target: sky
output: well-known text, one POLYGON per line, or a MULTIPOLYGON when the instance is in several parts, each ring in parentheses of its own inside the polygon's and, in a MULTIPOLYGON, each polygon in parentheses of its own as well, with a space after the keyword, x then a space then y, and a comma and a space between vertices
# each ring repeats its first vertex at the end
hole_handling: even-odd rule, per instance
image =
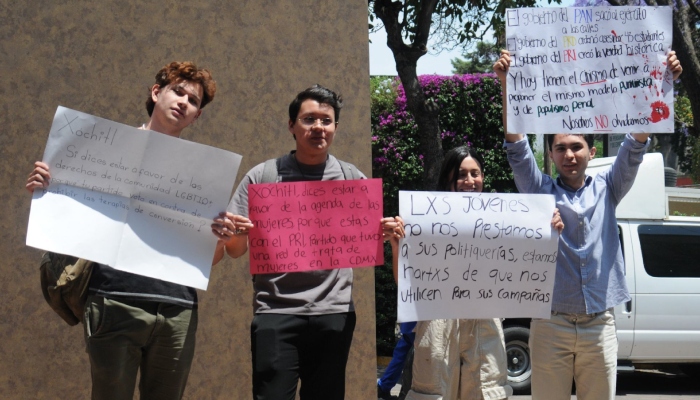
MULTIPOLYGON (((370 33, 369 55, 370 57, 370 75, 397 75, 396 68, 392 53, 386 44, 386 33, 383 28, 381 31, 370 33)), ((417 71, 418 75, 432 74, 445 75, 452 75, 452 66, 450 61, 455 58, 461 57, 461 47, 451 51, 443 51, 438 54, 434 54, 428 53, 419 59, 417 65, 417 71)))
MULTIPOLYGON (((393 76, 397 75, 394 59, 392 54, 386 44, 386 32, 382 29, 381 31, 370 33, 369 55, 370 57, 370 75, 388 75, 393 76)), ((451 51, 443 51, 437 54, 428 53, 419 59, 417 65, 417 75, 431 74, 446 75, 452 75, 452 67, 451 60, 461 56, 462 48, 459 47, 451 51)), ((562 6, 571 6, 575 0, 562 0, 562 6)), ((547 6, 548 4, 546 0, 538 0, 539 6, 547 6)))

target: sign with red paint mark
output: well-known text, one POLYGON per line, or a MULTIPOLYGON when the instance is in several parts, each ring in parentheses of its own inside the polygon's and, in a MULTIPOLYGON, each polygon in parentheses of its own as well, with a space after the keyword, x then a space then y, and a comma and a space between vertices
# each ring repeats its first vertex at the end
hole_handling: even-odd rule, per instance
POLYGON ((627 133, 673 133, 674 126, 672 73, 666 69, 667 54, 672 44, 672 8, 667 6, 655 7, 576 7, 507 9, 506 14, 506 46, 511 56, 511 65, 507 75, 507 125, 509 133, 600 133, 604 134, 627 133))
POLYGON ((382 184, 381 178, 354 180, 288 182, 268 184, 249 184, 249 217, 254 225, 249 234, 250 274, 297 272, 328 269, 377 266, 384 264, 382 231, 380 222, 383 213, 382 184))

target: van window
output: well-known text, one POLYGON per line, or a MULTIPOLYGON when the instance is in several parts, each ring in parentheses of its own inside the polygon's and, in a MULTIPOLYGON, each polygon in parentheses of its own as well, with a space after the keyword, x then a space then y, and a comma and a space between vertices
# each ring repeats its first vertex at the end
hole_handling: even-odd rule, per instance
POLYGON ((638 231, 645 271, 651 276, 676 278, 691 277, 700 277, 700 266, 697 262, 700 257, 700 227, 696 226, 664 225, 640 225, 638 231))

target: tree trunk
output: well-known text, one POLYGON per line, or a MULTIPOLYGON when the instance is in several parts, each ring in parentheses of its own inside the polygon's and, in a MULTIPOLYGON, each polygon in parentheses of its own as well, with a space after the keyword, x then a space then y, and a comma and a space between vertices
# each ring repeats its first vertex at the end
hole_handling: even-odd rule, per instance
MULTIPOLYGON (((681 76, 681 82, 687 93, 688 98, 690 102, 693 115, 693 124, 696 131, 700 128, 700 62, 697 56, 690 32, 694 29, 690 27, 688 14, 691 12, 686 4, 674 10, 673 21, 673 47, 680 62, 683 67, 683 72, 681 76)), ((662 4, 665 2, 658 2, 662 4)))
POLYGON ((424 156, 423 185, 424 190, 435 190, 443 158, 443 152, 440 134, 438 106, 435 103, 427 101, 423 91, 419 83, 416 71, 416 65, 402 65, 397 58, 397 71, 402 82, 407 99, 407 107, 413 115, 418 127, 420 148, 424 156))
POLYGON ((437 4, 437 0, 425 0, 421 2, 417 18, 417 28, 411 44, 405 44, 402 35, 402 24, 398 21, 403 12, 402 3, 389 0, 376 0, 374 4, 374 13, 383 22, 387 35, 387 45, 393 53, 399 77, 402 83, 407 99, 407 108, 412 113, 418 127, 420 150, 423 155, 423 190, 435 190, 443 157, 442 143, 440 133, 437 104, 427 101, 417 77, 416 67, 418 59, 427 53, 427 43, 430 31, 431 17, 437 4))

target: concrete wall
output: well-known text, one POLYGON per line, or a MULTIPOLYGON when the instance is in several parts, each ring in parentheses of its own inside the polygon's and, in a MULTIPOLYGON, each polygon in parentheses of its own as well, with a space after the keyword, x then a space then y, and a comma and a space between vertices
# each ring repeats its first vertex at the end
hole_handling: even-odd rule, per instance
MULTIPOLYGON (((60 105, 135 126, 147 121, 144 102, 156 71, 171 60, 191 60, 212 70, 219 91, 198 122, 182 135, 186 139, 234 151, 244 156, 238 179, 253 165, 294 148, 287 128, 287 106, 297 92, 317 82, 342 92, 346 102, 332 152, 371 175, 370 155, 367 8, 366 1, 290 0, 221 1, 207 0, 201 2, 110 0, 93 1, 39 0, 30 1, 0 0, 0 119, 0 196, 4 210, 0 216, 0 300, 0 399, 89 399, 90 375, 81 326, 69 327, 45 305, 39 287, 38 265, 41 251, 24 246, 31 196, 22 188, 35 160, 40 160, 56 107, 60 105)), ((243 399, 251 397, 249 326, 252 315, 252 292, 247 262, 227 260, 213 268, 209 290, 200 294, 200 321, 197 350, 185 398, 191 399, 243 399)), ((369 269, 356 271, 355 298, 358 318, 348 371, 347 399, 371 399, 375 385, 375 324, 373 272, 369 269)))

